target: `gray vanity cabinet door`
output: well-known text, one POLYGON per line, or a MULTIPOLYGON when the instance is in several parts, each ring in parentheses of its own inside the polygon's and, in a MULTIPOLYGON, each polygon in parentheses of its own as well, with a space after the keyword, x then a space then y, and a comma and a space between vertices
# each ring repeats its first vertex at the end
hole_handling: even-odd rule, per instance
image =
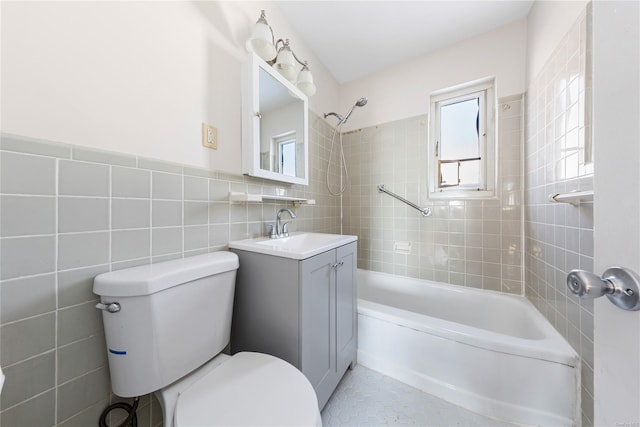
POLYGON ((336 269, 336 323, 337 367, 338 372, 342 374, 351 363, 355 363, 356 359, 357 345, 357 307, 356 284, 356 268, 357 264, 356 247, 356 242, 337 248, 337 254, 336 258, 338 265, 336 269))
POLYGON ((354 242, 300 261, 239 250, 233 250, 240 257, 240 266, 237 275, 230 348, 232 354, 241 351, 258 351, 277 356, 289 362, 301 370, 309 380, 316 391, 320 409, 324 407, 348 366, 356 361, 357 330, 356 319, 356 243, 354 242))
POLYGON ((335 339, 335 269, 334 267, 336 250, 332 250, 301 261, 300 273, 301 295, 301 370, 310 381, 316 390, 320 407, 324 406, 337 384, 336 378, 335 339))
POLYGON ((230 349, 232 354, 242 351, 255 351, 270 354, 283 359, 297 367, 300 365, 299 318, 299 286, 298 282, 299 262, 295 260, 239 250, 232 250, 239 255, 240 267, 237 273, 231 334, 230 349))

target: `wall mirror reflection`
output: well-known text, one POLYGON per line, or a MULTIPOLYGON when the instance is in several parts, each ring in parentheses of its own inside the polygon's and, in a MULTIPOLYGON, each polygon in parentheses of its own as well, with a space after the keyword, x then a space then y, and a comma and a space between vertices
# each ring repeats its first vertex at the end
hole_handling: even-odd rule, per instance
POLYGON ((275 72, 268 64, 253 54, 249 56, 246 66, 243 93, 243 173, 254 176, 278 181, 308 185, 308 131, 307 98, 294 86, 275 72))

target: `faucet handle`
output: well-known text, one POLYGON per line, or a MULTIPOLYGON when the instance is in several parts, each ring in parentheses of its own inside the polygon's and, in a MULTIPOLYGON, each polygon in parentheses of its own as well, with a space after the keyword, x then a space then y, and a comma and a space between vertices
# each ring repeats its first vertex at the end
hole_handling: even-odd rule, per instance
POLYGON ((289 236, 288 225, 291 222, 289 221, 282 223, 282 234, 280 234, 284 237, 288 237, 289 236))
POLYGON ((271 238, 277 238, 276 228, 274 223, 265 223, 265 228, 266 226, 267 231, 266 235, 270 237, 271 238))

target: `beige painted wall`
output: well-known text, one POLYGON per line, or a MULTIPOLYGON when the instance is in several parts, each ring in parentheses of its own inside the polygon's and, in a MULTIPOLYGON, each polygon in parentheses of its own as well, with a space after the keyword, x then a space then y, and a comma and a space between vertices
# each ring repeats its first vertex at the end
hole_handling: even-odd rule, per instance
POLYGON ((338 85, 321 63, 302 43, 272 2, 92 2, 10 2, 2 1, 1 125, 4 132, 183 163, 189 165, 236 173, 241 172, 241 66, 246 57, 245 42, 260 12, 264 8, 277 37, 289 37, 297 55, 309 60, 318 89, 317 94, 310 99, 310 109, 317 113, 336 109, 338 85), (219 150, 212 151, 201 146, 201 122, 206 122, 218 127, 219 150))
POLYGON ((425 114, 429 112, 429 94, 434 91, 490 76, 496 76, 497 98, 525 92, 526 30, 526 19, 517 22, 488 32, 372 75, 368 77, 341 86, 339 96, 340 111, 349 109, 357 99, 364 96, 369 98, 369 102, 363 111, 353 115, 344 126, 343 130, 347 131, 371 126, 425 114))

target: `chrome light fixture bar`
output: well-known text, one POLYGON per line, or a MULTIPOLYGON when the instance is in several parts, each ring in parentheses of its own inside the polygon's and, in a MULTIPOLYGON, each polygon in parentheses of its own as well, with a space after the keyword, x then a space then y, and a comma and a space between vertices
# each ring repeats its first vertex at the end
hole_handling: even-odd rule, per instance
POLYGON ((265 11, 261 9, 261 14, 255 25, 251 36, 247 41, 245 45, 248 51, 255 53, 274 68, 284 77, 292 83, 303 93, 308 96, 314 95, 316 91, 316 87, 313 81, 313 77, 309 69, 307 61, 301 61, 291 49, 289 39, 279 39, 276 41, 273 31, 266 19, 265 11), (302 66, 299 72, 296 63, 302 66))

